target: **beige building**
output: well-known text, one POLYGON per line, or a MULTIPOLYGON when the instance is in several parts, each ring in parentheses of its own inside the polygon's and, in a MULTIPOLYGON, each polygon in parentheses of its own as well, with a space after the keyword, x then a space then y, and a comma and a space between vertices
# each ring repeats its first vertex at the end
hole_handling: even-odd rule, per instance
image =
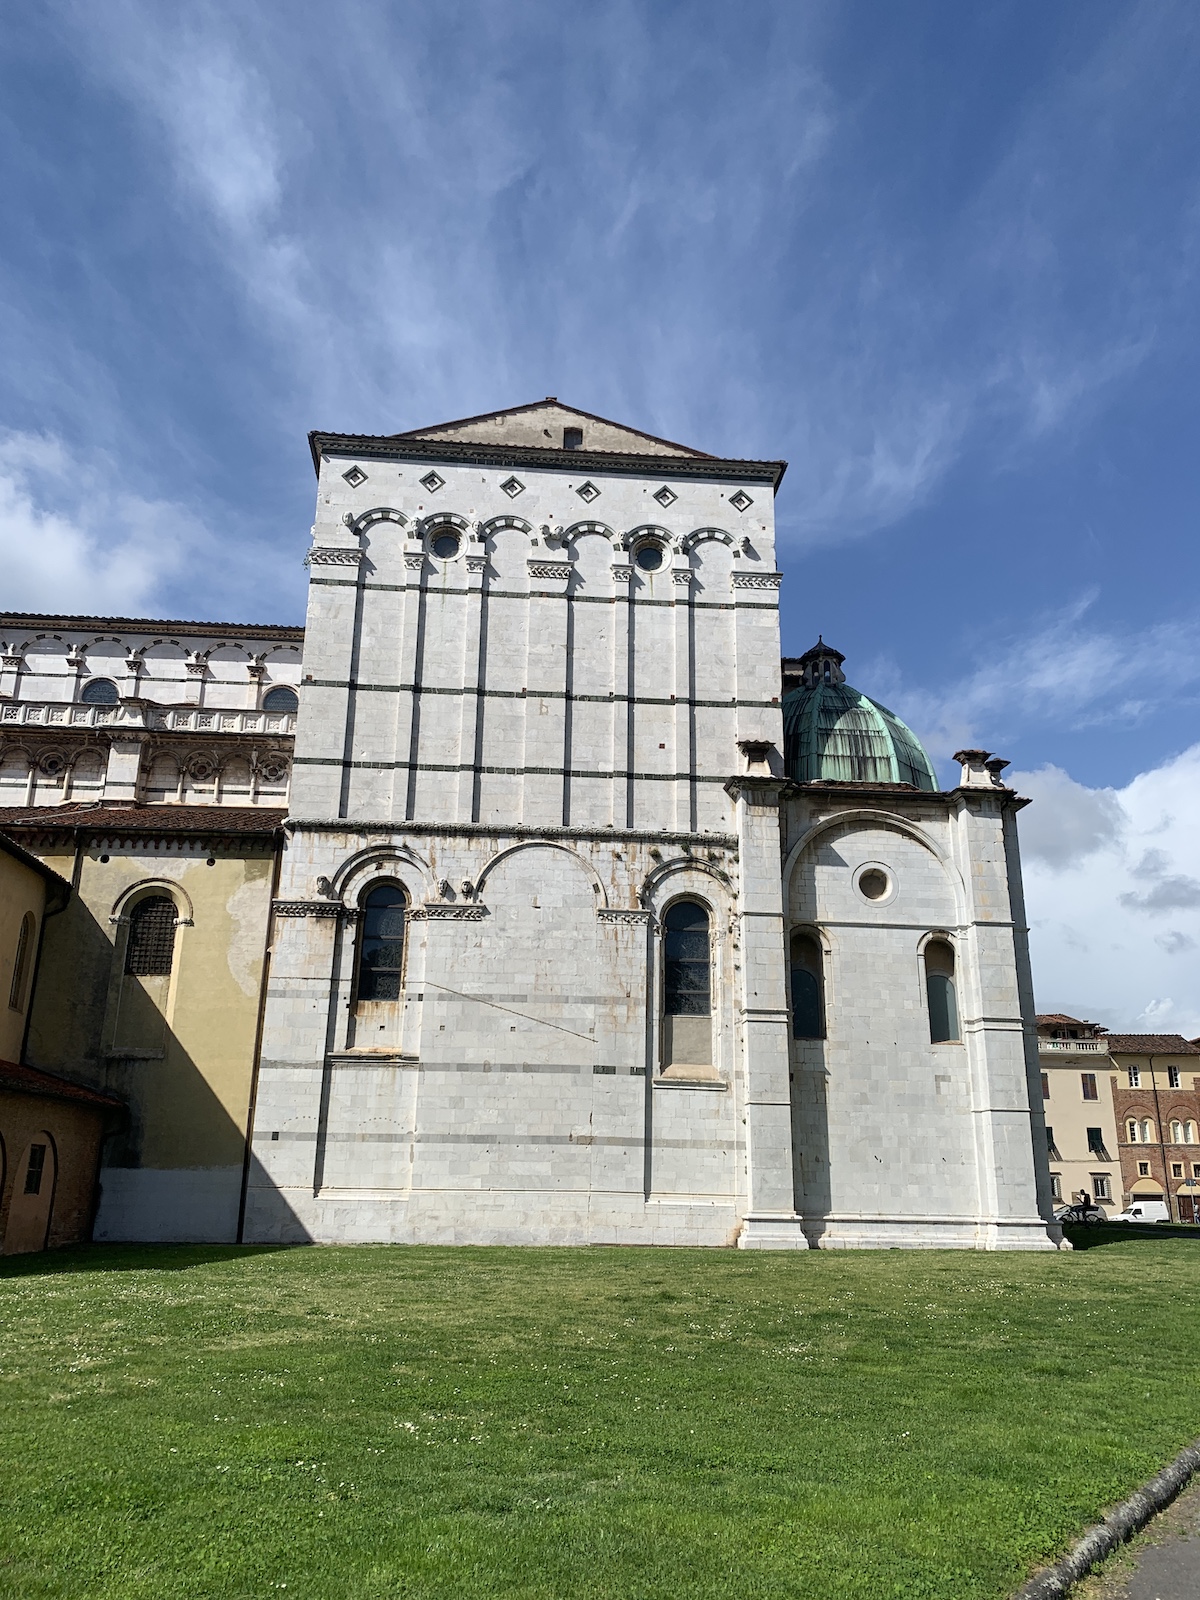
POLYGON ((1057 1014, 1037 1016, 1038 1051, 1052 1195, 1056 1204, 1070 1204, 1085 1195, 1110 1214, 1120 1210, 1124 1201, 1118 1133, 1115 1117, 1111 1078, 1112 1069, 1105 1029, 1093 1023, 1057 1014))
POLYGON ((121 1108, 119 1100, 21 1065, 32 1010, 35 1006, 44 926, 65 912, 72 894, 69 882, 17 843, 0 835, 0 1254, 23 1253, 87 1238, 93 1216, 100 1149, 105 1130, 119 1122, 121 1108))

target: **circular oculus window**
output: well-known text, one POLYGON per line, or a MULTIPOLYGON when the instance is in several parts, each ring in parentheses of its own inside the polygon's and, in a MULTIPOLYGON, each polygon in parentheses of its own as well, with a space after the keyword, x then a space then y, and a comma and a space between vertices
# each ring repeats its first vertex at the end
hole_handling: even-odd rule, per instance
POLYGON ((660 545, 653 543, 646 543, 641 545, 636 549, 634 559, 637 566, 641 569, 647 571, 655 571, 663 567, 664 553, 660 545))
POLYGON ((869 901, 877 903, 886 899, 889 895, 892 885, 889 876, 885 870, 876 866, 869 866, 860 872, 856 885, 863 897, 869 901))
POLYGON ((435 535, 431 546, 433 554, 440 559, 447 560, 451 559, 458 554, 460 546, 460 540, 457 533, 449 532, 443 532, 435 535))

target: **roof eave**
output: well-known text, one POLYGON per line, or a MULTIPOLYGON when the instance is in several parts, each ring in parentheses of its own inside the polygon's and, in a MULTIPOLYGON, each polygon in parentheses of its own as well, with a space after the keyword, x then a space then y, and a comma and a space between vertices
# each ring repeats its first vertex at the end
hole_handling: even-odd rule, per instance
POLYGON ((488 444, 462 440, 444 441, 398 436, 369 436, 334 434, 315 430, 309 433, 310 450, 317 475, 325 453, 435 461, 507 468, 527 466, 553 470, 646 476, 660 473, 665 477, 713 478, 769 484, 776 494, 788 464, 783 461, 746 460, 696 455, 677 456, 589 450, 565 450, 532 446, 488 444))

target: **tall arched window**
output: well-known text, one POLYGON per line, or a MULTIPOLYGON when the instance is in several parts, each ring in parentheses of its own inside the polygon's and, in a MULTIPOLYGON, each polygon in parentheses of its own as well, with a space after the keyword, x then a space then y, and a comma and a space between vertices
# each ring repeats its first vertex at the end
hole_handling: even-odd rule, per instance
POLYGON ((1180 1143, 1184 1142, 1184 1137, 1183 1124, 1181 1120, 1172 1120, 1170 1124, 1170 1143, 1180 1143))
POLYGON ((361 927, 359 949, 357 997, 359 1002, 397 1001, 400 997, 403 969, 406 896, 398 883, 378 884, 366 894, 361 903, 361 927))
POLYGON ((83 703, 97 705, 114 705, 118 703, 119 695, 116 685, 110 680, 105 678, 95 678, 89 680, 82 689, 80 698, 83 703))
POLYGON ((1150 1119, 1129 1119, 1127 1125, 1128 1137, 1131 1144, 1149 1144, 1155 1141, 1154 1125, 1150 1119))
POLYGON ((793 1036, 798 1039, 815 1039, 825 1037, 822 971, 822 951, 818 940, 810 934, 797 933, 792 936, 790 954, 790 980, 793 1036))
POLYGON ((1183 1142, 1190 1145, 1196 1143, 1196 1125, 1194 1121, 1188 1120, 1183 1123, 1183 1142))
POLYGON ((924 958, 931 1041, 935 1043, 959 1041, 960 1031, 955 985, 955 958, 952 946, 944 940, 934 939, 925 947, 924 958))
POLYGON ((35 931, 35 920, 32 913, 27 912, 22 919, 18 933, 10 991, 9 1002, 10 1008, 19 1012, 25 1009, 26 980, 32 957, 32 948, 35 931))
POLYGON ((138 901, 131 911, 125 965, 125 973, 138 976, 168 976, 172 968, 177 910, 174 902, 168 895, 149 895, 138 901))
POLYGON ((701 1069, 710 1075, 712 1064, 710 913, 706 907, 695 901, 678 901, 667 910, 664 920, 664 997, 663 1068, 701 1069))

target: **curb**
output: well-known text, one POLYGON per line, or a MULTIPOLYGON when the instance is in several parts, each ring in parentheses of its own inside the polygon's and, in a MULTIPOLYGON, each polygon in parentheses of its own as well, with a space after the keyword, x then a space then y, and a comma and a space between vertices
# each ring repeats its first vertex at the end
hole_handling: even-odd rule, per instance
POLYGON ((1117 1548, 1136 1534, 1159 1512, 1173 1501, 1200 1467, 1200 1440, 1183 1449, 1175 1459, 1085 1533, 1068 1554, 1030 1579, 1011 1596, 1011 1600, 1061 1600, 1074 1585, 1117 1548))

